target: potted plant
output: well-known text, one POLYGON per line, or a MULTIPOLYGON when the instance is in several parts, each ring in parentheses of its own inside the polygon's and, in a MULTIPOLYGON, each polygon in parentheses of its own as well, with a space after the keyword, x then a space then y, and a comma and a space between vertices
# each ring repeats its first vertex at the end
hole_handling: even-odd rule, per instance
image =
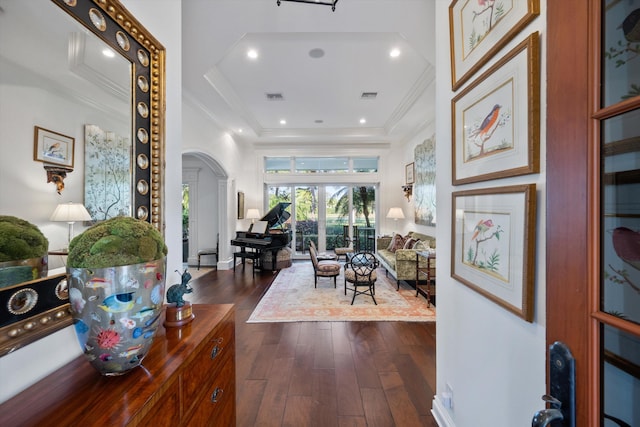
POLYGON ((69 278, 69 297, 76 333, 85 355, 91 364, 103 375, 120 375, 139 365, 151 345, 163 306, 167 249, 162 236, 150 223, 129 217, 115 217, 91 227, 70 242, 67 264, 67 271, 69 278))
POLYGON ((34 280, 47 275, 47 262, 48 240, 34 224, 14 216, 0 216, 0 288, 27 281, 34 280))

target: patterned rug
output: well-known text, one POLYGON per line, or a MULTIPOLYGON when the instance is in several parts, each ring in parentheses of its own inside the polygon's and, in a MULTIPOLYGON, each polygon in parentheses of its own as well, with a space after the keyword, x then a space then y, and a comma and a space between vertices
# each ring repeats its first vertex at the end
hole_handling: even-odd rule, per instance
POLYGON ((334 288, 333 279, 319 277, 317 288, 314 288, 314 277, 312 265, 308 263, 296 263, 291 267, 284 269, 282 268, 246 323, 314 321, 404 321, 431 322, 435 321, 435 306, 427 307, 427 300, 422 296, 415 297, 415 290, 401 288, 398 292, 394 279, 385 277, 384 269, 378 269, 375 290, 375 297, 378 305, 374 304, 371 297, 366 295, 357 295, 352 306, 353 291, 347 290, 347 295, 344 294, 344 281, 342 273, 337 277, 337 288, 334 288))

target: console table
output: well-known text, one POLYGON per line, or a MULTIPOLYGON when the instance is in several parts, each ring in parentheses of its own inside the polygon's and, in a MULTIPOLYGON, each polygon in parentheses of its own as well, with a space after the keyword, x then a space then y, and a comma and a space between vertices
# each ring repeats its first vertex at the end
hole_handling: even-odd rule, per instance
POLYGON ((416 296, 418 296, 420 289, 419 284, 422 277, 426 282, 426 297, 429 307, 431 303, 431 288, 432 282, 435 286, 435 281, 436 255, 430 251, 416 251, 416 296), (426 265, 423 263, 421 267, 420 259, 422 258, 426 260, 426 265))
POLYGON ((152 346, 142 365, 121 376, 103 377, 81 356, 4 403, 0 407, 0 425, 7 426, 147 426, 235 426, 235 317, 233 304, 216 305, 193 305, 195 320, 181 327, 165 329, 162 325, 162 319, 152 346))

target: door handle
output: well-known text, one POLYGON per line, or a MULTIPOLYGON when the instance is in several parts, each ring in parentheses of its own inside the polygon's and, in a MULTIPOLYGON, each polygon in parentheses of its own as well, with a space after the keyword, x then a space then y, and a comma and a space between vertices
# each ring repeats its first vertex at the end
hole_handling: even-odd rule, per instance
POLYGON ((563 343, 557 341, 550 346, 549 355, 549 383, 550 395, 543 395, 542 398, 550 407, 537 412, 532 419, 532 427, 541 427, 549 425, 555 421, 555 425, 559 427, 575 427, 575 361, 568 347, 563 343))
POLYGON ((543 395, 541 399, 548 403, 553 407, 538 411, 534 416, 532 420, 532 427, 544 427, 548 426, 551 422, 564 419, 561 409, 562 403, 557 399, 552 396, 547 395, 543 395))

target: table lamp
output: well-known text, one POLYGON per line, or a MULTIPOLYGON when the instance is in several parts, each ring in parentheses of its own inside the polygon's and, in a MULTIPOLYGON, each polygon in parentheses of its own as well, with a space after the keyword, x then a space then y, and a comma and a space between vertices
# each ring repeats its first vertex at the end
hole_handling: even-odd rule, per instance
POLYGON ((404 219, 405 217, 402 208, 398 207, 393 207, 391 208, 390 208, 386 216, 387 218, 394 219, 395 223, 399 219, 404 219))
POLYGON ((92 220, 91 216, 82 203, 76 203, 71 202, 58 205, 51 216, 49 221, 64 222, 68 222, 68 236, 67 247, 73 236, 73 224, 77 221, 88 221, 92 220))
POLYGON ((247 211, 246 216, 247 219, 251 219, 252 223, 252 225, 255 221, 255 220, 260 218, 260 213, 258 209, 253 208, 249 208, 247 211))

